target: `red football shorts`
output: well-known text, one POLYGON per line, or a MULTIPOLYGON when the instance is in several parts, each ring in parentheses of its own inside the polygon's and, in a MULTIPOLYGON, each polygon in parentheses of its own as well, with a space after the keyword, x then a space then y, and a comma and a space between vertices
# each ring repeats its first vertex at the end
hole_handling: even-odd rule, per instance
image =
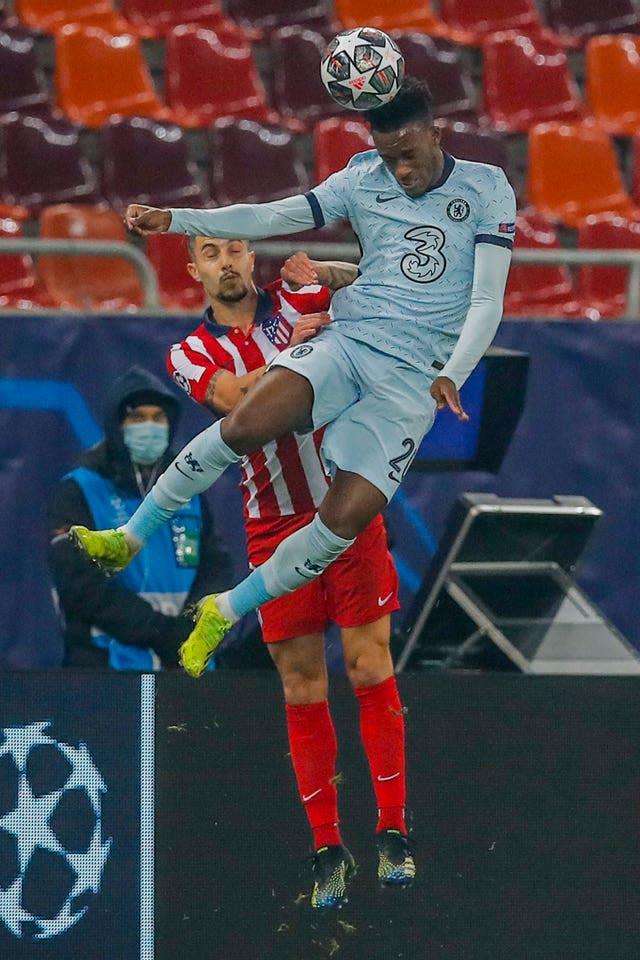
MULTIPOLYGON (((382 516, 378 515, 356 541, 316 579, 291 593, 268 602, 258 610, 264 641, 270 643, 314 633, 323 633, 331 620, 341 627, 354 627, 373 622, 399 608, 397 572, 388 548, 386 531, 382 516)), ((313 514, 287 516, 268 520, 258 519, 246 521, 248 558, 253 568, 265 562, 284 538, 312 520, 313 514)))

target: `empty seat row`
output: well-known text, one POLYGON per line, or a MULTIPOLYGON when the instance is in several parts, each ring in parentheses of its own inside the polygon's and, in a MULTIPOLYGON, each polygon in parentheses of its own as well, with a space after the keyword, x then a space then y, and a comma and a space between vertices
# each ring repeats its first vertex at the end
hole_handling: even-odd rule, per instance
MULTIPOLYGON (((0 308, 50 307, 90 311, 125 310, 140 307, 143 302, 143 289, 134 269, 122 259, 106 257, 97 261, 95 256, 65 256, 40 255, 36 269, 29 255, 2 254, 2 239, 22 236, 17 221, 0 218, 0 308)), ((624 267, 583 265, 574 274, 563 265, 533 265, 513 264, 510 273, 505 298, 505 315, 551 315, 569 318, 614 318, 625 314, 627 271, 624 267)), ((155 270, 164 307, 173 310, 200 310, 203 306, 203 287, 187 273, 188 249, 184 237, 169 235, 146 238, 146 252, 155 270)), ((107 208, 82 205, 55 205, 44 210, 40 218, 40 236, 44 239, 56 238, 125 241, 126 236, 121 217, 107 208)), ((640 221, 612 214, 588 217, 578 230, 578 246, 582 249, 640 249, 640 221)), ((551 222, 534 211, 523 211, 517 215, 517 245, 521 248, 551 250, 560 248, 557 232, 551 222)), ((278 275, 279 261, 263 261, 262 283, 278 275)))

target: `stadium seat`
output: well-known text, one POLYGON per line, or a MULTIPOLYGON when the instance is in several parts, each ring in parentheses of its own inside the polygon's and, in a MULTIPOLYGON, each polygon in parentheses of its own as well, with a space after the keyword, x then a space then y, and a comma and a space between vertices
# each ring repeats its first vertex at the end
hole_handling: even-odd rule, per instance
POLYGON ((244 30, 226 16, 217 0, 187 0, 178 4, 173 0, 122 0, 121 9, 129 24, 132 32, 140 38, 151 39, 164 38, 176 26, 183 24, 195 24, 206 29, 211 29, 248 40, 259 40, 262 34, 256 30, 244 30))
POLYGON ((449 27, 434 14, 430 0, 394 0, 393 4, 385 0, 335 0, 334 6, 336 15, 345 30, 364 25, 375 27, 388 32, 399 30, 405 32, 414 31, 451 40, 458 43, 469 43, 472 38, 468 32, 449 27))
POLYGON ((482 45, 484 106, 496 129, 511 132, 526 132, 532 125, 550 120, 581 120, 585 113, 577 85, 568 68, 566 54, 554 44, 541 37, 530 38, 511 30, 487 37, 482 45))
POLYGON ((20 221, 29 219, 30 213, 28 209, 24 206, 5 203, 0 201, 0 219, 14 219, 20 221))
POLYGON ((571 38, 581 44, 590 36, 602 34, 626 32, 637 32, 640 28, 640 10, 634 0, 560 0, 545 0, 546 19, 550 27, 556 32, 565 37, 571 38))
POLYGON ((151 116, 160 120, 173 120, 171 113, 162 103, 155 90, 151 76, 138 40, 129 34, 115 36, 101 28, 71 24, 58 31, 55 37, 55 78, 57 102, 69 120, 94 128, 99 127, 112 115, 138 115, 151 116))
MULTIPOLYGON (((625 313, 628 272, 627 267, 584 265, 578 268, 577 279, 581 299, 589 303, 601 318, 612 318, 621 316, 625 313)), ((614 214, 602 214, 588 217, 578 228, 578 248, 583 249, 633 249, 640 250, 640 221, 630 219, 614 214)))
MULTIPOLYGON (((515 30, 528 36, 546 35, 551 40, 554 36, 541 19, 535 0, 461 0, 440 0, 440 15, 449 29, 466 33, 470 38, 467 42, 473 45, 481 45, 484 39, 498 32, 515 30)), ((558 42, 568 46, 575 46, 577 42, 570 38, 554 37, 558 42)))
POLYGON ((203 310, 205 305, 205 295, 201 283, 191 277, 187 271, 188 253, 186 238, 182 236, 167 234, 169 235, 153 235, 146 238, 146 254, 156 273, 161 302, 165 309, 177 311, 203 310))
MULTIPOLYGON (((561 316, 576 316, 579 312, 573 280, 568 268, 563 265, 542 265, 512 264, 505 293, 504 308, 505 315, 536 316, 544 315, 561 316)), ((517 214, 515 246, 519 248, 547 250, 560 249, 560 242, 554 224, 534 211, 522 211, 517 214)))
MULTIPOLYGON (((38 274, 47 292, 58 307, 79 310, 128 310, 141 306, 144 299, 143 288, 136 272, 131 264, 120 258, 77 255, 69 256, 41 255, 38 260, 38 274)), ((41 239, 96 240, 126 242, 127 237, 121 214, 98 206, 61 204, 48 207, 42 211, 39 222, 41 239)))
POLYGON ((443 49, 432 37, 416 32, 404 32, 394 31, 393 35, 405 58, 407 74, 427 80, 434 99, 434 116, 475 122, 479 122, 476 88, 470 69, 462 59, 458 50, 452 44, 443 49))
POLYGON ((287 26, 274 31, 269 39, 273 65, 272 86, 272 99, 274 106, 281 115, 290 119, 296 118, 306 124, 309 129, 317 120, 344 112, 331 98, 323 84, 317 66, 326 46, 326 39, 316 31, 295 26, 287 26), (314 64, 313 69, 301 70, 301 64, 314 64))
POLYGON ((633 215, 633 206, 624 186, 612 144, 606 132, 597 122, 589 120, 580 123, 549 122, 531 127, 528 139, 528 161, 527 194, 530 203, 539 211, 571 227, 577 227, 581 220, 592 214, 611 211, 626 215, 633 215))
POLYGON ((640 135, 634 137, 631 143, 631 154, 632 172, 631 170, 632 183, 631 190, 633 202, 640 207, 640 135))
POLYGON ((314 172, 313 177, 315 185, 324 180, 333 173, 343 168, 352 156, 360 152, 372 149, 373 143, 368 125, 362 120, 345 117, 334 117, 320 121, 314 128, 313 139, 314 172))
POLYGON ((261 202, 283 198, 293 194, 305 192, 309 186, 307 174, 303 163, 298 159, 292 134, 279 128, 268 127, 253 120, 242 120, 228 117, 217 120, 211 127, 208 134, 211 157, 211 193, 217 204, 222 205, 239 202, 261 202))
POLYGON ((12 111, 24 111, 34 114, 50 113, 52 104, 44 72, 38 62, 34 35, 24 30, 7 30, 0 28, 0 115, 4 115, 12 111))
POLYGON ((12 119, 0 127, 0 196, 4 203, 26 207, 33 217, 45 205, 63 202, 96 202, 101 199, 97 177, 81 149, 78 129, 67 122, 26 115, 12 115, 12 119))
POLYGON ((328 12, 326 0, 309 0, 302 4, 292 4, 290 0, 226 0, 225 7, 228 14, 244 29, 256 28, 268 34, 272 31, 288 25, 293 25, 318 30, 329 37, 338 31, 339 26, 328 12))
MULTIPOLYGON (((234 116, 276 124, 285 122, 267 103, 266 94, 248 42, 238 39, 233 44, 213 31, 189 25, 175 27, 168 35, 166 45, 165 84, 165 98, 179 124, 187 128, 206 127, 219 117, 234 116)), ((291 124, 299 129, 304 127, 300 124, 291 124)))
POLYGON ((640 133, 640 36, 624 35, 608 35, 591 38, 587 43, 585 56, 586 66, 586 96, 591 111, 608 133, 616 135, 632 135, 640 133))
POLYGON ((11 254, 3 253, 3 239, 16 239, 24 236, 23 231, 19 223, 13 219, 7 218, 0 218, 0 308, 29 309, 38 306, 42 307, 51 305, 45 293, 39 288, 31 256, 24 254, 11 254))
POLYGON ((15 8, 20 21, 31 28, 46 33, 52 33, 67 24, 72 23, 96 26, 113 33, 126 32, 129 26, 126 20, 118 14, 111 0, 49 0, 15 0, 15 8))
POLYGON ((113 208, 120 209, 135 201, 157 207, 200 207, 205 205, 205 197, 199 184, 195 165, 189 162, 186 141, 181 127, 156 121, 147 117, 112 117, 100 130, 102 149, 102 183, 104 196, 113 208))

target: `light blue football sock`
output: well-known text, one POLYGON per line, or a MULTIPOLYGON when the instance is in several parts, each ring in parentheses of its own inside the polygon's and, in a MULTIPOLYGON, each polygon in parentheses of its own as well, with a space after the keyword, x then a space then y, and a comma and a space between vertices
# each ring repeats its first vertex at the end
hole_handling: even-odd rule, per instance
POLYGON ((329 564, 344 552, 354 541, 337 536, 326 526, 316 513, 312 522, 296 531, 280 543, 270 558, 257 568, 227 594, 229 605, 240 618, 269 600, 290 592, 319 576, 329 564))
POLYGON ((220 430, 221 421, 217 421, 190 441, 167 468, 124 527, 125 534, 130 535, 140 542, 145 543, 155 531, 170 519, 173 514, 192 498, 210 487, 230 464, 237 462, 242 458, 223 441, 220 430))

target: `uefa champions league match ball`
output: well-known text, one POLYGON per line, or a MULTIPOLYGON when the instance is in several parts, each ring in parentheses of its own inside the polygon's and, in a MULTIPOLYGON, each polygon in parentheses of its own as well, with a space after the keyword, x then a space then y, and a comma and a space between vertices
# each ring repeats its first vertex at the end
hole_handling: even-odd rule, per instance
POLYGON ((385 33, 373 27, 360 27, 338 33, 329 43, 321 59, 321 78, 331 97, 341 106, 358 111, 374 109, 391 101, 397 93, 403 81, 405 69, 404 57, 395 41, 385 33))

